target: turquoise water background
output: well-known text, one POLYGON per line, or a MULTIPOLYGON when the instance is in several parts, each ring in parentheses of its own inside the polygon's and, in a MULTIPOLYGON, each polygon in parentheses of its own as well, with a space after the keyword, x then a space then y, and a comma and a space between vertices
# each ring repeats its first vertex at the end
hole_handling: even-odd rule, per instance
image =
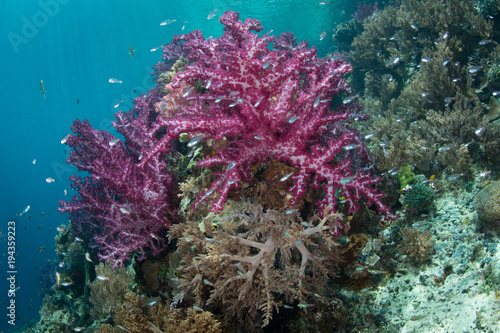
POLYGON ((150 76, 152 65, 160 61, 161 51, 150 52, 151 48, 170 42, 175 34, 201 29, 206 37, 210 35, 216 37, 222 35, 222 25, 217 21, 225 10, 240 11, 240 19, 257 18, 262 22, 265 32, 272 28, 276 36, 285 31, 293 31, 299 41, 305 39, 318 48, 320 56, 335 51, 330 33, 336 24, 349 18, 356 9, 357 1, 332 1, 324 6, 318 1, 235 1, 85 0, 10 1, 0 0, 1 58, 2 71, 0 85, 2 128, 0 132, 1 152, 1 176, 0 227, 2 231, 0 265, 0 306, 1 310, 0 331, 12 328, 6 322, 8 298, 6 243, 7 221, 16 221, 16 287, 16 330, 29 321, 37 321, 41 301, 38 295, 40 269, 34 269, 49 260, 57 260, 54 251, 54 237, 57 233, 56 227, 68 219, 57 212, 58 200, 68 200, 72 194, 68 179, 77 170, 65 163, 68 148, 59 141, 69 133, 73 119, 88 119, 96 129, 110 130, 115 111, 131 108, 133 99, 154 85, 150 76), (122 80, 124 84, 110 84, 109 77, 122 80), (164 26, 159 24, 166 19, 176 19, 174 23, 164 26), (215 9, 219 10, 214 18, 207 21, 207 16, 215 9), (25 215, 17 216, 28 204, 31 208, 25 215), (45 99, 40 90, 40 79, 44 81, 45 99), (319 36, 322 31, 327 31, 327 37, 321 41, 319 36), (135 60, 129 53, 129 46, 135 50, 135 60), (121 100, 125 101, 116 110, 113 106, 121 100), (47 184, 46 177, 54 178, 55 182, 47 184), (180 30, 185 23, 185 31, 180 30), (63 196, 66 188, 68 196, 63 196))

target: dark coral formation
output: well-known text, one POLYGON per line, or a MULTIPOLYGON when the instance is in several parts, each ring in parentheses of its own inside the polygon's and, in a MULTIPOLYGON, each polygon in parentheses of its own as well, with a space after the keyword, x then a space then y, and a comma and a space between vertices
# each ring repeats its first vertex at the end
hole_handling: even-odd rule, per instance
POLYGON ((474 199, 474 206, 477 212, 480 219, 490 228, 496 228, 500 227, 500 181, 494 181, 489 184, 478 193, 474 199))
POLYGON ((398 245, 398 249, 401 254, 406 255, 411 259, 413 263, 419 265, 423 263, 428 260, 431 253, 433 249, 433 245, 432 234, 429 230, 422 231, 416 228, 404 228, 400 233, 403 238, 402 242, 398 245))

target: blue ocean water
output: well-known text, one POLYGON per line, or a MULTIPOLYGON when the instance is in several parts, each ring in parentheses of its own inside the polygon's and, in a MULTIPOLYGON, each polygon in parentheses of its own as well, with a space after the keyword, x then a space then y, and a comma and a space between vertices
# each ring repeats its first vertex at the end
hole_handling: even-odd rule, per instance
POLYGON ((356 9, 357 2, 345 1, 332 1, 322 6, 318 0, 300 1, 281 0, 271 1, 226 1, 110 0, 106 1, 46 0, 20 0, 16 1, 0 1, 0 14, 2 79, 0 83, 2 126, 0 137, 2 143, 0 172, 2 185, 0 205, 0 226, 2 238, 0 244, 0 309, 0 331, 18 330, 29 321, 39 321, 38 311, 42 301, 39 296, 41 266, 48 261, 57 260, 54 251, 54 238, 57 226, 67 222, 67 217, 57 212, 58 200, 68 200, 72 194, 68 178, 77 172, 75 168, 66 164, 67 148, 59 142, 67 134, 74 119, 88 119, 95 128, 112 131, 111 122, 116 111, 131 108, 133 98, 154 86, 150 76, 152 65, 160 60, 160 52, 150 52, 151 48, 170 42, 175 34, 201 29, 205 36, 219 36, 223 31, 218 19, 226 9, 240 12, 240 18, 258 18, 266 31, 273 28, 275 36, 285 31, 293 31, 299 41, 305 39, 323 55, 335 51, 330 33, 336 24, 348 18, 356 9), (15 267, 9 270, 6 238, 9 220, 15 222, 15 267), (7 305, 15 298, 16 328, 7 323, 7 305), (6 278, 15 275, 15 296, 9 297, 9 284, 6 278), (123 80, 123 84, 110 84, 109 77, 123 80), (206 16, 216 8, 216 16, 209 21, 206 16), (176 21, 161 27, 160 22, 169 19, 176 21), (45 98, 40 90, 40 80, 44 83, 45 98), (327 31, 327 38, 320 40, 321 31, 327 31), (30 209, 23 216, 18 215, 29 205, 30 209), (129 53, 129 47, 134 49, 135 59, 129 53), (119 109, 113 106, 122 99, 119 109), (50 177, 55 181, 50 183, 45 180, 50 177))

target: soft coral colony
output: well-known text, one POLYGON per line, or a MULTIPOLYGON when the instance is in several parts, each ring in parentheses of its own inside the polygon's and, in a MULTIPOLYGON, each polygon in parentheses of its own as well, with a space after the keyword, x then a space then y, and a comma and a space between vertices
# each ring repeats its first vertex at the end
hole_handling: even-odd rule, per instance
MULTIPOLYGON (((83 179, 72 177, 73 185, 79 192, 69 203, 61 202, 60 212, 70 212, 75 230, 98 247, 100 259, 119 267, 137 251, 141 252, 140 260, 145 259, 147 251, 156 256, 165 246, 165 235, 171 224, 178 222, 175 174, 167 170, 166 156, 173 160, 179 156, 179 137, 190 135, 189 147, 217 141, 198 163, 198 167, 211 170, 213 181, 199 193, 192 208, 198 209, 207 201, 214 213, 221 212, 233 192, 250 182, 256 165, 275 160, 289 167, 280 179, 290 181, 288 205, 292 207, 310 190, 322 193, 314 198, 319 216, 315 223, 299 221, 295 213, 281 211, 282 216, 291 215, 298 227, 281 222, 282 232, 270 232, 279 222, 275 220, 263 231, 249 231, 253 238, 249 240, 234 236, 218 237, 229 243, 215 251, 218 242, 211 242, 205 252, 224 254, 228 246, 245 245, 259 249, 266 254, 261 261, 239 252, 223 256, 228 262, 239 261, 237 269, 225 267, 250 282, 259 266, 263 267, 262 279, 268 277, 276 249, 290 243, 301 252, 303 259, 297 274, 304 275, 306 263, 315 261, 315 257, 299 242, 298 238, 322 237, 330 248, 319 254, 325 255, 335 243, 330 238, 338 235, 343 226, 339 221, 341 214, 332 215, 336 211, 350 214, 358 210, 360 200, 376 207, 380 215, 391 217, 390 210, 382 201, 383 194, 372 186, 380 180, 370 175, 371 160, 361 135, 350 126, 350 122, 366 119, 358 103, 341 99, 353 93, 342 76, 352 71, 351 66, 340 57, 318 59, 315 47, 309 48, 306 42, 298 43, 291 33, 285 33, 276 38, 268 32, 262 36, 258 34, 263 28, 258 20, 238 21, 239 13, 228 11, 219 19, 224 26, 224 34, 218 38, 204 38, 201 31, 175 36, 172 43, 164 46, 163 62, 156 66, 157 74, 163 75, 182 61, 186 66, 177 66, 177 72, 166 86, 163 82, 135 101, 134 109, 126 113, 118 113, 114 125, 125 138, 125 145, 109 133, 96 131, 86 122, 75 121, 72 129, 74 133, 67 141, 72 150, 68 162, 92 175, 83 179), (261 243, 255 233, 268 238, 261 243)), ((186 224, 184 242, 190 243, 203 238, 191 225, 181 222, 179 228, 186 224)), ((193 276, 203 280, 195 259, 190 257, 193 276)), ((214 295, 227 301, 225 296, 219 296, 226 284, 222 283, 214 295)), ((269 281, 263 281, 269 299, 269 281)), ((210 277, 228 277, 227 273, 219 273, 210 277)), ((266 224, 257 218, 253 224, 266 224)), ((206 262, 209 254, 204 253, 202 257, 206 262)), ((237 292, 228 295, 240 298, 237 292)), ((204 284, 214 286, 215 281, 204 284)))
POLYGON ((342 75, 351 71, 351 66, 342 59, 320 59, 316 57, 316 49, 307 47, 305 41, 298 45, 290 34, 284 34, 277 38, 267 34, 262 37, 252 31, 258 32, 263 29, 259 21, 247 19, 243 24, 235 12, 226 12, 219 21, 226 26, 224 36, 214 39, 204 39, 200 31, 175 37, 172 45, 164 47, 167 53, 176 45, 187 57, 190 64, 173 78, 173 89, 184 86, 185 105, 180 105, 178 113, 172 118, 159 117, 152 127, 152 136, 166 130, 165 134, 153 148, 145 151, 141 166, 160 152, 167 152, 173 149, 172 141, 184 133, 197 133, 196 140, 204 139, 225 140, 228 144, 198 164, 204 167, 223 165, 226 171, 218 173, 212 185, 199 196, 194 208, 213 194, 218 194, 213 203, 212 211, 221 211, 231 188, 240 188, 240 181, 249 181, 252 166, 270 159, 287 163, 297 170, 290 178, 295 184, 289 191, 294 195, 289 204, 294 205, 305 192, 308 185, 314 188, 321 187, 324 192, 323 198, 317 204, 320 211, 327 206, 335 207, 337 196, 345 196, 349 214, 358 210, 357 200, 364 196, 368 203, 374 203, 382 214, 389 214, 389 210, 381 201, 382 194, 369 187, 378 181, 357 165, 353 167, 350 156, 354 155, 350 150, 356 150, 356 158, 368 161, 369 157, 359 135, 347 125, 355 118, 362 118, 359 105, 355 103, 341 104, 334 113, 330 108, 331 100, 341 93, 351 93, 342 75), (196 90, 192 88, 200 81, 204 83, 204 88, 196 90), (268 45, 272 41, 275 49, 269 50, 268 45))

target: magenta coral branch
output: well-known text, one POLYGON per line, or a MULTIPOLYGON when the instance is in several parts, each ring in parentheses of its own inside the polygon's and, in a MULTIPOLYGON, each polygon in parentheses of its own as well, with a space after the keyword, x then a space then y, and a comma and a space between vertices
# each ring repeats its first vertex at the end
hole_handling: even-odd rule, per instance
POLYGON ((304 41, 297 45, 292 34, 284 34, 276 39, 268 34, 261 37, 251 31, 261 31, 262 27, 257 20, 238 21, 238 13, 226 11, 219 21, 225 25, 223 37, 214 39, 204 39, 199 35, 176 36, 168 50, 182 42, 182 48, 191 63, 174 77, 172 87, 193 86, 201 80, 205 85, 205 90, 190 93, 185 97, 187 106, 182 106, 172 119, 158 118, 155 133, 166 130, 164 137, 150 150, 144 150, 145 162, 158 152, 170 150, 172 141, 184 132, 203 133, 205 138, 224 139, 227 143, 227 148, 217 148, 215 155, 200 162, 198 166, 229 165, 233 164, 233 168, 217 173, 215 182, 198 197, 195 208, 203 201, 215 198, 211 209, 216 212, 221 211, 231 189, 239 186, 238 181, 250 179, 251 166, 269 160, 285 162, 299 171, 291 178, 296 183, 289 189, 293 195, 292 204, 305 194, 308 187, 323 189, 323 198, 317 202, 320 211, 327 205, 335 207, 339 196, 344 196, 350 213, 358 209, 357 201, 363 198, 376 205, 381 213, 388 214, 389 210, 380 200, 382 195, 370 186, 379 180, 374 179, 354 167, 350 161, 353 157, 368 162, 367 151, 357 133, 349 127, 349 123, 356 116, 360 121, 367 118, 359 113, 360 107, 355 101, 350 105, 340 105, 335 113, 331 108, 332 99, 341 93, 352 94, 351 89, 342 77, 353 70, 342 58, 322 59, 317 58, 315 48, 308 48, 304 41), (271 42, 277 48, 273 50, 268 47, 271 42), (352 183, 345 180, 354 177, 352 183))
POLYGON ((92 176, 83 178, 72 176, 72 188, 78 190, 79 196, 74 196, 70 203, 61 201, 59 211, 71 214, 76 234, 88 241, 92 240, 94 246, 99 248, 98 256, 102 260, 112 263, 113 267, 120 266, 131 257, 134 252, 140 251, 139 260, 145 259, 147 251, 157 255, 166 245, 164 234, 170 225, 176 221, 175 207, 176 201, 176 184, 171 175, 167 172, 165 163, 159 154, 150 157, 148 161, 139 168, 140 151, 152 147, 157 140, 150 136, 151 130, 147 120, 153 105, 146 102, 146 98, 138 98, 135 107, 143 107, 138 114, 133 112, 117 114, 117 121, 113 124, 124 136, 126 142, 125 146, 110 133, 93 129, 87 121, 75 120, 72 127, 73 135, 68 136, 67 143, 72 149, 67 162, 76 165, 79 170, 89 172, 92 176))

